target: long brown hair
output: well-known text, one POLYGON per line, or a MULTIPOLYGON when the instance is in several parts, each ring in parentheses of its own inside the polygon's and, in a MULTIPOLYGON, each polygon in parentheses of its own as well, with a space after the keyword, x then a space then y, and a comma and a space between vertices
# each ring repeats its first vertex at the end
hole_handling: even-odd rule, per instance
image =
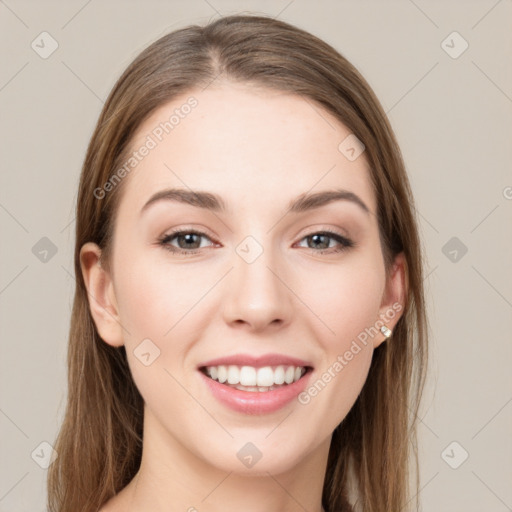
POLYGON ((96 242, 102 249, 102 265, 108 270, 115 218, 125 180, 99 200, 94 191, 103 186, 126 161, 136 129, 158 107, 197 87, 205 88, 215 80, 228 80, 297 94, 329 111, 363 142, 378 206, 378 218, 382 248, 388 272, 395 255, 403 251, 405 257, 407 298, 403 313, 390 338, 375 350, 367 380, 353 407, 333 433, 322 497, 326 512, 355 510, 349 490, 354 484, 358 499, 357 508, 366 512, 400 512, 410 500, 409 479, 411 446, 415 454, 415 496, 419 487, 416 423, 427 367, 427 323, 424 299, 421 248, 413 199, 400 150, 382 107, 368 84, 355 68, 331 46, 309 33, 284 22, 262 16, 236 15, 219 19, 204 26, 190 26, 165 35, 149 46, 133 61, 118 80, 105 103, 88 148, 81 174, 76 210, 75 276, 76 287, 70 327, 68 359, 68 397, 64 420, 55 445, 58 457, 48 470, 48 507, 50 512, 94 512, 129 483, 138 470, 142 451, 143 401, 131 377, 124 347, 115 348, 102 341, 97 332, 89 308, 87 292, 81 271, 80 248, 88 241, 96 242))

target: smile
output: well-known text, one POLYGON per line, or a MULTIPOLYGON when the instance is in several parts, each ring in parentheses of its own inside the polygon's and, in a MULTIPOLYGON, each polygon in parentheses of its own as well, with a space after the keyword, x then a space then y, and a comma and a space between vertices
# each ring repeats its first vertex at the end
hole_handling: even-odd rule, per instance
MULTIPOLYGON (((297 396, 305 389, 313 371, 313 367, 308 361, 277 354, 254 356, 240 354, 207 361, 198 366, 198 374, 217 403, 239 413, 250 415, 260 415, 275 412, 291 404, 297 396)), ((295 407, 301 407, 299 402, 295 400, 295 407)))
POLYGON ((213 380, 239 390, 251 392, 268 392, 293 383, 298 381, 307 371, 307 367, 299 366, 266 366, 258 368, 252 366, 221 365, 217 366, 208 366, 201 369, 205 374, 213 380))

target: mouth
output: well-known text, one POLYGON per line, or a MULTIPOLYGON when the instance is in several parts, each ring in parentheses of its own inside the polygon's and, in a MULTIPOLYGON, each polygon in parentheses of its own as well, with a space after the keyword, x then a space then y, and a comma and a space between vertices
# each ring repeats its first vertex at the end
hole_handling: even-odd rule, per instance
POLYGON ((232 365, 217 365, 213 366, 203 366, 198 369, 209 378, 219 383, 232 388, 243 391, 257 393, 273 391, 290 385, 298 381, 307 373, 313 370, 311 366, 305 366, 283 365, 258 367, 245 365, 244 366, 232 365))
POLYGON ((258 415, 275 412, 289 404, 304 390, 314 369, 312 365, 306 361, 286 356, 274 355, 255 357, 247 355, 234 355, 205 362, 197 367, 199 374, 214 398, 221 404, 240 413, 258 415))

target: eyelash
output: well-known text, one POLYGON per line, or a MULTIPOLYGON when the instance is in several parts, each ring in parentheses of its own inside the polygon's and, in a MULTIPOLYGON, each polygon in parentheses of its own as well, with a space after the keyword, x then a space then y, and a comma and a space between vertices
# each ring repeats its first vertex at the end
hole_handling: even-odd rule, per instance
MULTIPOLYGON (((168 243, 179 235, 193 234, 211 239, 205 233, 190 229, 192 230, 176 230, 163 236, 158 239, 158 243, 165 249, 175 254, 180 254, 186 257, 191 256, 198 253, 202 248, 198 248, 189 250, 185 249, 177 248, 168 243)), ((306 248, 316 253, 322 254, 327 253, 329 254, 340 253, 349 249, 356 245, 353 241, 349 239, 337 232, 330 230, 321 230, 323 231, 314 232, 302 238, 300 241, 316 235, 325 235, 335 240, 342 246, 332 251, 332 248, 319 250, 315 250, 314 248, 306 248)))

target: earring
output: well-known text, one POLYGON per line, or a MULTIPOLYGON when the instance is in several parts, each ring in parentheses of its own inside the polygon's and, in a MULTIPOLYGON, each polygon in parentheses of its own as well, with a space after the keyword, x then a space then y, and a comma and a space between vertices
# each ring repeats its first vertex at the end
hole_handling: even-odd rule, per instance
POLYGON ((392 332, 387 326, 383 325, 380 330, 383 335, 387 338, 389 338, 392 334, 392 332))

